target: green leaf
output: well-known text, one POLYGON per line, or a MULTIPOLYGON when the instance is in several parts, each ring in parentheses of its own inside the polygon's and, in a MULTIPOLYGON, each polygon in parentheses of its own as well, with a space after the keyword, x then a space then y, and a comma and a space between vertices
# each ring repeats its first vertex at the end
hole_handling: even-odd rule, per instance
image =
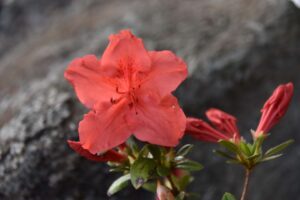
POLYGON ((293 140, 289 140, 287 141, 282 143, 268 150, 265 154, 266 158, 267 157, 277 154, 282 151, 287 147, 295 141, 293 140))
POLYGON ((111 196, 116 193, 120 191, 126 187, 128 186, 128 182, 130 179, 130 174, 126 174, 126 175, 120 177, 112 183, 108 190, 107 195, 110 196, 111 196))
POLYGON ((187 160, 180 161, 182 162, 177 163, 176 168, 184 169, 190 171, 198 171, 203 169, 203 165, 197 162, 186 159, 187 160))
POLYGON ((223 195, 222 200, 236 200, 236 198, 231 194, 227 192, 223 195))
POLYGON ((154 182, 149 182, 145 183, 142 187, 144 189, 150 192, 156 193, 154 192, 156 192, 157 184, 154 182))
POLYGON ((261 156, 261 154, 255 154, 250 156, 246 159, 250 160, 254 160, 261 156))
POLYGON ((133 185, 135 189, 136 189, 140 188, 143 184, 147 182, 150 177, 153 173, 155 169, 155 161, 152 159, 140 157, 132 164, 130 171, 131 177, 132 186, 133 185))
POLYGON ((252 154, 251 150, 245 142, 241 141, 240 143, 240 147, 242 151, 247 157, 252 155, 252 154))
POLYGON ((178 177, 174 175, 171 175, 172 182, 173 182, 177 190, 182 191, 184 191, 190 182, 191 183, 193 181, 193 177, 189 176, 191 175, 187 175, 180 177, 178 177))
POLYGON ((227 158, 228 159, 235 160, 237 159, 227 153, 219 150, 213 150, 213 153, 218 154, 220 156, 227 158))
POLYGON ((267 156, 269 157, 265 157, 260 161, 263 162, 275 159, 282 156, 282 154, 275 154, 277 155, 267 156))
POLYGON ((230 141, 224 140, 220 140, 219 143, 221 145, 230 151, 238 154, 240 153, 240 150, 237 145, 233 143, 230 141))
POLYGON ((183 156, 176 156, 174 159, 174 161, 179 162, 185 159, 183 156))
POLYGON ((193 145, 191 144, 187 144, 183 146, 177 151, 176 156, 184 156, 188 154, 191 150, 193 147, 193 145))
POLYGON ((157 171, 158 175, 163 177, 168 176, 171 172, 170 168, 168 168, 164 166, 161 165, 157 167, 157 171))

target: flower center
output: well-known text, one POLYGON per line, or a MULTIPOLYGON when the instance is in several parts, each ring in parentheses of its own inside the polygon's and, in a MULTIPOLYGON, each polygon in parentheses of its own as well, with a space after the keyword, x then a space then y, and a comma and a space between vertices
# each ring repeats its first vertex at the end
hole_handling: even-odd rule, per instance
POLYGON ((111 103, 114 104, 118 103, 121 99, 126 98, 127 98, 128 102, 128 106, 133 109, 138 102, 137 90, 141 87, 141 83, 139 75, 139 72, 135 69, 134 65, 134 61, 132 58, 128 57, 125 59, 121 59, 119 62, 119 66, 117 78, 118 79, 118 83, 116 87, 116 93, 120 95, 118 99, 111 98, 111 103))

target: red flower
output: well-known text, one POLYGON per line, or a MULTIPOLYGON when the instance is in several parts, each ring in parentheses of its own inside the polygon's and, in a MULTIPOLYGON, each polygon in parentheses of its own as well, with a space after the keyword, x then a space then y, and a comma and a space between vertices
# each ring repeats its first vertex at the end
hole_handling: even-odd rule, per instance
POLYGON ((232 139, 233 141, 237 142, 241 139, 240 138, 239 132, 236 125, 236 118, 220 110, 213 108, 212 108, 205 113, 207 117, 212 123, 216 128, 214 128, 207 123, 200 119, 194 118, 188 118, 187 121, 186 132, 191 135, 195 137, 197 139, 206 141, 211 142, 217 142, 220 140, 228 140, 232 139))
POLYGON ((213 125, 219 129, 221 131, 230 138, 234 138, 239 139, 240 137, 239 131, 237 127, 236 122, 237 121, 235 117, 229 114, 217 109, 213 108, 210 108, 206 113, 207 118, 211 121, 213 125))
MULTIPOLYGON (((206 112, 206 116, 212 123, 216 128, 216 129, 212 127, 207 123, 200 119, 192 118, 188 118, 187 121, 186 132, 191 135, 200 140, 211 142, 217 142, 220 140, 232 140, 237 143, 241 138, 238 129, 236 125, 236 119, 235 117, 217 109, 212 108, 206 112)), ((254 138, 256 138, 262 134, 267 133, 283 116, 287 110, 290 102, 293 95, 293 84, 291 83, 278 86, 271 96, 267 101, 261 110, 262 114, 258 127, 256 131, 253 135, 254 138)))
POLYGON ((98 162, 109 162, 107 161, 114 162, 121 162, 127 159, 126 158, 124 155, 123 155, 114 150, 110 150, 105 153, 101 155, 96 155, 92 154, 87 150, 85 150, 79 142, 68 140, 68 143, 70 147, 80 155, 86 158, 86 159, 98 162))
POLYGON ((262 109, 261 108, 262 115, 258 126, 255 133, 254 132, 254 137, 256 138, 262 134, 268 133, 271 128, 283 117, 286 112, 292 98, 293 94, 293 90, 294 88, 292 83, 286 83, 288 84, 283 84, 278 86, 274 91, 273 93, 265 103, 262 109))
POLYGON ((166 146, 175 146, 183 135, 185 129, 186 121, 185 115, 179 106, 176 98, 171 94, 187 76, 187 68, 184 62, 169 51, 146 51, 143 44, 142 40, 136 37, 128 30, 124 30, 119 33, 109 37, 110 42, 101 59, 97 59, 95 55, 88 55, 82 58, 78 58, 73 61, 65 72, 65 78, 70 81, 73 86, 80 101, 91 110, 79 124, 79 136, 82 147, 93 154, 109 150, 125 142, 132 134, 140 140, 159 145, 166 146))

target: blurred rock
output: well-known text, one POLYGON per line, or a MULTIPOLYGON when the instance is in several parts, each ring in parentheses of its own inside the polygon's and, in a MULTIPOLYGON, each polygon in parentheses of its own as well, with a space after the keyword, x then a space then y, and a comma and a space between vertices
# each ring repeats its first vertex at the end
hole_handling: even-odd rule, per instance
MULTIPOLYGON (((300 73, 300 11, 291 2, 276 0, 259 1, 213 0, 198 1, 194 0, 152 1, 125 0, 99 1, 94 0, 82 1, 74 1, 2 0, 0 4, 0 64, 0 199, 107 199, 106 190, 114 178, 103 165, 90 162, 81 158, 69 149, 65 142, 67 138, 77 138, 77 124, 85 110, 76 99, 71 88, 63 78, 63 72, 67 65, 73 58, 91 53, 100 55, 107 44, 107 36, 123 28, 130 28, 138 35, 144 39, 147 47, 151 49, 171 49, 187 61, 191 77, 175 92, 188 115, 202 117, 205 110, 213 105, 237 116, 244 136, 249 139, 249 128, 255 128, 260 115, 259 110, 273 89, 282 82, 293 81, 296 89, 294 100, 285 118, 274 130, 267 145, 273 145, 291 138, 295 139, 296 143, 288 149, 286 155, 278 160, 261 165, 254 173, 251 182, 249 199, 266 200, 297 199, 300 195, 298 188, 300 184, 300 160, 299 129, 300 109, 299 103, 300 73)), ((239 167, 226 165, 223 160, 212 156, 211 150, 215 145, 196 142, 186 137, 184 142, 192 142, 196 144, 195 151, 190 155, 206 165, 205 170, 196 174, 196 180, 189 190, 201 193, 201 200, 221 199, 221 195, 227 190, 239 196, 243 173, 239 167)), ((110 199, 152 199, 151 194, 130 189, 110 199)))

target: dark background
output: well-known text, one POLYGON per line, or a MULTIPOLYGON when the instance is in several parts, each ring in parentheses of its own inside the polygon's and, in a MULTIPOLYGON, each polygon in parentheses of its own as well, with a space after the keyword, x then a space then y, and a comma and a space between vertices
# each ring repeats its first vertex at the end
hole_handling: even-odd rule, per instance
MULTIPOLYGON (((300 200, 300 130, 300 10, 291 2, 284 0, 195 0, 144 1, 134 0, 88 0, 84 1, 66 0, 1 0, 0 5, 0 199, 108 199, 106 191, 115 176, 110 174, 105 166, 85 160, 69 149, 65 142, 67 138, 77 138, 77 124, 85 110, 76 98, 72 89, 63 77, 63 71, 73 58, 93 53, 100 56, 107 44, 107 36, 124 28, 131 28, 134 33, 144 39, 147 48, 156 50, 169 49, 184 58, 189 68, 189 77, 176 93, 187 114, 191 116, 203 117, 205 110, 211 107, 217 107, 237 116, 239 120, 238 124, 244 137, 250 139, 249 129, 256 128, 260 115, 259 110, 272 91, 278 84, 292 81, 295 85, 295 95, 286 116, 272 131, 266 145, 271 146, 292 138, 297 142, 288 148, 284 157, 261 165, 255 171, 251 179, 249 200, 300 200)), ((244 173, 240 167, 225 164, 224 160, 213 155, 212 150, 215 145, 195 141, 188 137, 181 143, 191 142, 195 144, 195 149, 190 156, 204 164, 206 169, 195 174, 196 179, 188 190, 201 194, 201 200, 218 200, 226 190, 239 196, 244 173)), ((129 189, 109 199, 135 200, 154 198, 150 193, 129 189)))

